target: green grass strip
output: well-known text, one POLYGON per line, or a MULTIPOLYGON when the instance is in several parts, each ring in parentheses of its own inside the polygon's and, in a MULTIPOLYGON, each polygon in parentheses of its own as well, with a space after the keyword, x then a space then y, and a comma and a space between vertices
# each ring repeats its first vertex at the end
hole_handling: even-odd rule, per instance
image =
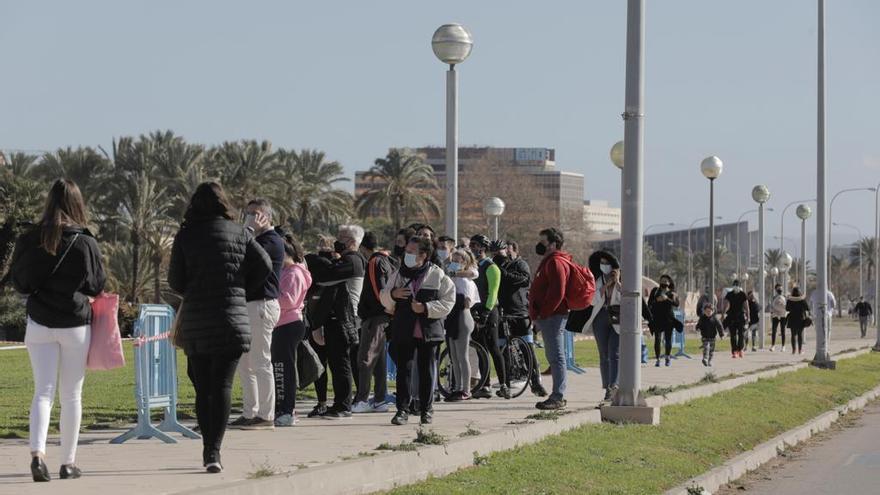
POLYGON ((543 494, 658 494, 721 464, 725 461, 864 393, 880 384, 880 355, 869 354, 840 361, 836 371, 824 371, 810 368, 784 374, 688 403, 663 408, 659 426, 601 424, 584 426, 531 445, 490 455, 476 466, 451 475, 396 489, 391 494, 433 494, 437 493, 488 494, 504 493, 543 494))

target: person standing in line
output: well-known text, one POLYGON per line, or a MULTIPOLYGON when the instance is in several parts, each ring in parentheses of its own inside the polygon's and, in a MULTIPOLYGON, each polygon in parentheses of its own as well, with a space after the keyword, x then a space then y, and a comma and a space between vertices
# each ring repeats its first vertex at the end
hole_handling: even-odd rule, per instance
POLYGON ((284 239, 285 259, 279 285, 279 296, 280 316, 272 337, 271 350, 276 389, 275 398, 275 426, 294 426, 297 422, 295 408, 296 394, 298 389, 297 376, 297 348, 305 336, 306 330, 303 320, 303 312, 306 295, 311 284, 311 275, 304 261, 303 249, 293 235, 276 226, 276 232, 284 239))
POLYGON ((611 253, 604 251, 596 251, 590 255, 588 262, 589 268, 595 280, 596 290, 593 294, 589 317, 585 327, 592 330, 598 349, 601 380, 604 391, 603 401, 611 401, 617 387, 619 360, 619 329, 614 329, 613 312, 611 297, 617 288, 620 266, 618 260, 611 253), (618 274, 612 274, 616 270, 618 274))
POLYGON ((695 327, 700 333, 702 341, 702 348, 703 354, 702 363, 704 366, 711 367, 716 345, 716 338, 724 338, 722 325, 715 313, 713 305, 708 303, 702 306, 703 311, 695 327))
MULTIPOLYGON (((336 287, 325 287, 313 283, 307 294, 306 305, 304 314, 307 324, 308 338, 324 370, 315 381, 315 387, 317 402, 313 409, 308 414, 309 419, 321 416, 327 412, 328 362, 323 327, 326 317, 333 305, 336 287)), ((325 272, 330 269, 339 255, 333 251, 334 238, 324 235, 319 235, 316 244, 316 253, 305 254, 305 261, 314 282, 316 274, 325 272)))
POLYGON ((455 287, 456 302, 445 322, 446 339, 453 371, 454 383, 452 393, 446 400, 452 402, 471 399, 471 368, 469 348, 470 338, 475 326, 470 309, 473 305, 480 302, 478 290, 473 280, 468 276, 459 275, 476 269, 476 261, 471 253, 463 249, 457 249, 452 251, 447 269, 455 287))
POLYGON ((443 320, 448 316, 455 304, 455 284, 438 266, 430 262, 433 252, 433 244, 429 238, 414 236, 407 245, 403 263, 391 277, 379 296, 386 309, 394 315, 392 319, 392 338, 395 342, 395 360, 397 364, 397 411, 391 421, 395 425, 405 425, 408 421, 408 409, 410 405, 410 374, 404 364, 413 360, 415 352, 419 351, 416 362, 419 375, 420 424, 431 424, 433 419, 434 386, 432 377, 436 359, 434 349, 444 338, 443 320))
POLYGON ((770 351, 774 353, 776 341, 777 329, 779 328, 781 340, 781 351, 785 353, 785 345, 786 319, 787 315, 786 310, 786 299, 781 284, 776 284, 774 289, 775 293, 771 303, 771 317, 772 323, 771 344, 770 351))
POLYGON ((91 301, 103 291, 106 279, 100 250, 97 241, 87 227, 88 213, 78 186, 70 180, 57 179, 50 188, 41 220, 38 224, 20 236, 16 243, 11 260, 10 276, 16 290, 27 296, 26 308, 27 322, 25 341, 33 373, 34 393, 29 416, 29 429, 32 477, 35 482, 48 482, 51 478, 45 462, 47 451, 46 446, 52 406, 60 375, 61 418, 60 427, 61 465, 59 475, 61 479, 78 479, 82 473, 75 460, 81 420, 81 396, 90 341, 91 301))
POLYGON ((804 329, 807 325, 807 319, 810 314, 810 308, 804 297, 798 287, 794 287, 787 301, 786 306, 788 313, 787 324, 791 331, 791 340, 792 354, 803 354, 803 339, 804 329))
POLYGON ((231 427, 250 430, 263 429, 274 429, 275 384, 271 352, 273 332, 280 317, 279 294, 279 283, 285 255, 284 242, 271 225, 273 212, 269 201, 262 198, 251 200, 247 205, 245 227, 255 235, 256 242, 266 251, 272 263, 272 270, 267 277, 262 288, 247 292, 248 312, 251 328, 251 343, 250 350, 241 355, 238 371, 242 386, 242 415, 230 423, 231 427))
POLYGON ((358 348, 357 364, 359 368, 357 391, 352 408, 352 413, 387 412, 388 408, 386 401, 387 390, 386 333, 391 317, 381 302, 380 293, 387 283, 389 277, 397 268, 398 264, 387 252, 379 249, 376 236, 371 232, 366 232, 360 246, 361 253, 367 258, 367 271, 358 307, 358 315, 361 320, 360 341, 358 348), (369 400, 370 384, 371 376, 374 380, 374 395, 372 401, 369 400))
POLYGON ((437 241, 436 258, 440 261, 442 269, 446 272, 448 272, 447 267, 450 262, 450 257, 455 248, 455 241, 450 237, 444 235, 439 237, 437 241))
MULTIPOLYGON (((661 357, 660 353, 661 347, 661 340, 665 340, 665 366, 671 366, 672 337, 678 320, 675 316, 674 309, 680 307, 680 301, 673 282, 670 276, 663 274, 659 280, 659 286, 654 288, 649 296, 649 303, 650 312, 653 317, 652 331, 655 339, 654 346, 656 362, 655 366, 660 368, 661 357)), ((712 304, 706 302, 703 307, 712 304)))
POLYGON ((334 404, 320 417, 327 420, 350 419, 353 383, 352 354, 358 351, 360 321, 356 315, 366 273, 366 260, 359 250, 359 246, 364 236, 364 229, 357 225, 341 225, 338 229, 337 239, 334 243, 334 251, 340 255, 339 260, 330 267, 316 274, 315 282, 325 286, 337 286, 329 316, 324 326, 324 337, 334 392, 334 404))
POLYGON ((734 280, 732 290, 725 295, 724 324, 730 334, 732 358, 743 358, 745 326, 746 322, 750 320, 749 307, 746 294, 742 292, 739 280, 734 280))
POLYGON ((864 300, 864 296, 859 296, 859 302, 855 306, 854 310, 859 319, 861 338, 865 338, 867 334, 867 328, 869 323, 869 319, 873 314, 873 310, 870 304, 864 300))
POLYGON ((197 419, 203 439, 203 464, 211 474, 222 472, 220 451, 231 407, 231 391, 236 368, 241 355, 249 350, 251 345, 251 328, 245 294, 264 290, 266 280, 272 270, 272 263, 267 253, 253 237, 250 231, 233 221, 235 215, 221 186, 215 182, 207 182, 198 186, 185 213, 184 222, 174 239, 169 266, 168 283, 171 289, 184 297, 176 321, 179 341, 187 358, 187 373, 196 392, 195 402, 197 419))
MULTIPOLYGON (((471 251, 477 261, 479 277, 475 280, 480 296, 480 302, 475 304, 473 310, 477 319, 483 325, 478 334, 478 338, 491 355, 500 386, 496 396, 507 399, 511 398, 505 363, 499 339, 500 312, 498 306, 498 296, 501 280, 501 272, 499 268, 487 255, 490 243, 486 235, 478 234, 471 237, 469 245, 471 251)), ((473 394, 473 398, 492 398, 490 388, 491 378, 483 389, 477 391, 473 394)))
POLYGON ((409 227, 399 229, 395 237, 395 244, 392 253, 393 257, 397 259, 398 265, 403 261, 406 246, 410 238, 416 235, 416 231, 409 227))
POLYGON ((747 295, 749 311, 749 329, 751 344, 751 351, 756 352, 756 345, 758 340, 757 335, 759 328, 759 323, 762 316, 761 312, 763 310, 757 300, 753 291, 749 291, 747 295))
POLYGON ((572 256, 563 250, 564 234, 556 228, 547 228, 539 233, 540 239, 534 250, 542 258, 531 284, 529 292, 529 316, 542 334, 546 358, 549 363, 552 377, 552 391, 547 399, 536 404, 536 408, 542 410, 553 410, 564 409, 567 403, 565 396, 567 383, 566 376, 566 365, 564 345, 564 333, 569 310, 566 300, 566 290, 572 267, 572 256))

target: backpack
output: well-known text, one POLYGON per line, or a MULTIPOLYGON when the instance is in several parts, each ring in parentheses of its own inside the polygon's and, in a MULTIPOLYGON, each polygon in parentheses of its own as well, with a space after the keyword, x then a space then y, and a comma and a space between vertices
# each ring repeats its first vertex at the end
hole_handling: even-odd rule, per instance
POLYGON ((589 269, 572 261, 566 260, 570 267, 568 280, 565 293, 565 298, 566 304, 570 310, 576 311, 585 309, 591 305, 596 288, 595 278, 589 269))
POLYGON ((329 317, 334 305, 334 301, 339 285, 324 286, 318 284, 314 284, 307 290, 304 312, 304 318, 306 326, 310 330, 316 330, 323 327, 329 317))

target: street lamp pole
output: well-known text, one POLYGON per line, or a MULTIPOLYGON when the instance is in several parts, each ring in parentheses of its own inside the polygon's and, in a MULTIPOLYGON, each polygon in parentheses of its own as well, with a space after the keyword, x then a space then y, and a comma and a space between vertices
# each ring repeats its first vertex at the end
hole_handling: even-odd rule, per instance
MULTIPOLYGON (((789 203, 783 208, 782 213, 780 219, 780 233, 779 237, 780 241, 780 246, 779 248, 780 252, 784 251, 784 227, 785 215, 789 207, 793 206, 800 203, 815 202, 815 199, 809 199, 805 200, 794 201, 789 203)), ((781 284, 784 290, 788 289, 786 282, 785 276, 784 275, 781 284)))
POLYGON ((645 399, 641 393, 640 356, 643 244, 643 201, 644 99, 645 86, 643 75, 645 65, 644 46, 645 20, 644 0, 627 0, 627 15, 626 74, 624 124, 624 148, 623 187, 621 191, 622 219, 622 282, 621 321, 619 355, 619 387, 613 399, 612 406, 645 406, 645 399))
MULTIPOLYGON (((662 226, 671 227, 675 225, 674 221, 666 223, 653 224, 645 228, 643 235, 646 237, 648 233, 652 228, 659 227, 664 227, 662 226)), ((649 264, 647 262, 643 262, 644 266, 644 272, 646 277, 650 278, 649 264)), ((655 255, 656 257, 656 252, 655 255)))
MULTIPOLYGON (((693 291, 695 283, 693 275, 693 261, 692 236, 693 227, 699 222, 710 219, 707 217, 702 217, 693 221, 688 227, 688 270, 687 291, 693 291)), ((724 217, 718 216, 717 219, 721 219, 724 217)))
POLYGON ((826 235, 827 221, 825 213, 826 204, 826 165, 825 92, 825 0, 818 0, 817 87, 817 253, 816 257, 817 271, 818 310, 815 318, 816 336, 816 353, 811 365, 822 368, 835 368, 835 364, 829 353, 829 344, 830 336, 828 330, 830 323, 827 312, 828 296, 828 254, 826 250, 828 239, 826 235))
POLYGON ((853 225, 845 223, 834 222, 833 225, 835 226, 846 227, 852 229, 857 232, 858 238, 857 244, 859 249, 859 296, 864 296, 863 271, 863 262, 864 254, 862 250, 862 242, 863 236, 861 230, 857 227, 853 225))
POLYGON ((709 203, 710 239, 709 247, 710 251, 710 257, 709 284, 711 297, 715 296, 716 271, 715 246, 714 183, 715 179, 719 177, 723 169, 723 162, 716 156, 711 156, 704 159, 701 163, 701 171, 706 178, 710 180, 710 199, 709 203))
POLYGON ((763 276, 765 269, 765 262, 763 254, 765 237, 764 234, 764 210, 765 204, 770 198, 770 190, 764 185, 756 185, 752 191, 752 197, 759 205, 758 211, 759 227, 759 250, 762 254, 760 258, 758 273, 762 275, 759 281, 759 285, 761 316, 759 322, 759 345, 762 350, 765 345, 765 336, 766 324, 765 320, 766 296, 766 277, 763 276))
POLYGON ((484 203, 484 213, 488 218, 492 220, 492 239, 496 240, 499 239, 499 220, 504 211, 506 206, 503 200, 497 197, 489 197, 484 203))
MULTIPOLYGON (((874 304, 873 309, 876 313, 878 309, 878 302, 880 302, 880 183, 878 183, 875 193, 875 216, 874 225, 875 231, 873 260, 874 258, 875 283, 874 304)), ((877 333, 877 338, 873 350, 880 351, 880 317, 874 316, 877 333)))
POLYGON ((801 255, 802 271, 798 276, 801 289, 803 294, 806 294, 807 284, 806 255, 806 220, 810 218, 812 214, 811 208, 805 204, 800 204, 796 210, 796 214, 801 221, 801 255))
POLYGON ((457 95, 458 85, 458 79, 455 65, 464 61, 470 54, 473 44, 473 40, 469 31, 459 24, 446 24, 439 27, 435 32, 432 38, 432 49, 437 58, 449 65, 446 81, 446 154, 445 159, 446 173, 446 235, 458 240, 458 99, 457 95))

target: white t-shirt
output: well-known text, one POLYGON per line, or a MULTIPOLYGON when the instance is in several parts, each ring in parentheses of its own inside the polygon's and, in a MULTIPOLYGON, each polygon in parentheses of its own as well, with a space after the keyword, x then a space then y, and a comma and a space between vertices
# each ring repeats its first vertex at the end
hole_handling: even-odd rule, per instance
POLYGON ((477 287, 473 280, 467 278, 457 277, 452 278, 456 290, 456 294, 462 294, 465 298, 469 299, 472 306, 480 302, 481 302, 477 287))

